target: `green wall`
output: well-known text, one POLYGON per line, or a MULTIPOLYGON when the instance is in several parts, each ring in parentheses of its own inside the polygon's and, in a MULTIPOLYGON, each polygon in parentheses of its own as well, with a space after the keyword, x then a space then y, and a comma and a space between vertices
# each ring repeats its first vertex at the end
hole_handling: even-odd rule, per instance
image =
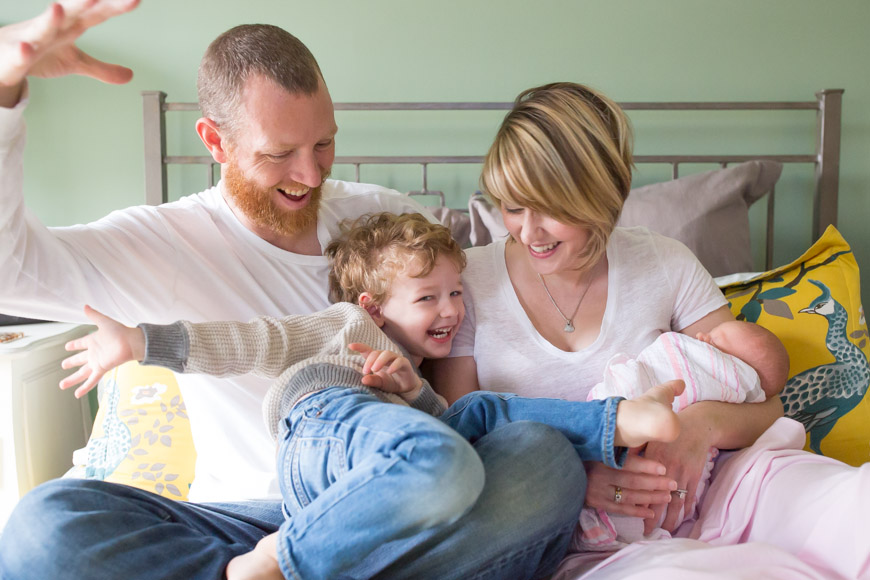
MULTIPOLYGON (((26 113, 29 129, 25 191, 28 204, 49 226, 91 221, 114 209, 143 202, 142 121, 140 90, 166 90, 171 100, 194 101, 197 61, 211 38, 232 25, 249 22, 274 22, 299 36, 317 56, 335 101, 510 100, 523 88, 554 80, 576 80, 598 87, 619 101, 688 100, 812 100, 817 89, 845 88, 839 226, 865 272, 870 271, 870 187, 870 73, 866 68, 870 3, 860 0, 728 0, 538 0, 444 0, 436 3, 395 0, 325 0, 317 2, 254 0, 144 0, 138 9, 88 32, 79 43, 96 57, 130 66, 137 75, 129 85, 116 87, 81 78, 32 81, 32 102, 26 113)), ((443 113, 405 113, 395 122, 373 113, 339 114, 339 154, 482 154, 499 120, 499 114, 443 113)), ((812 113, 788 113, 776 120, 750 116, 748 137, 737 136, 737 121, 720 112, 692 118, 692 127, 665 114, 636 114, 637 152, 735 152, 749 149, 763 153, 805 153, 813 151, 812 113)), ((789 167, 777 190, 777 264, 796 258, 809 244, 810 170, 789 167)), ((432 172, 430 187, 443 188, 456 206, 475 188, 477 167, 432 172)), ((170 153, 204 154, 193 132, 194 115, 180 114, 168 122, 170 153)), ((375 169, 363 174, 363 179, 406 190, 419 187, 416 168, 395 172, 375 169)), ((202 189, 202 171, 174 170, 170 175, 173 198, 202 189)), ((4 23, 30 17, 45 7, 43 1, 19 0, 3 7, 4 23)), ((668 169, 642 169, 637 182, 665 179, 668 169)), ((753 211, 756 234, 763 216, 763 207, 753 211)), ((339 167, 336 177, 350 176, 339 167)))

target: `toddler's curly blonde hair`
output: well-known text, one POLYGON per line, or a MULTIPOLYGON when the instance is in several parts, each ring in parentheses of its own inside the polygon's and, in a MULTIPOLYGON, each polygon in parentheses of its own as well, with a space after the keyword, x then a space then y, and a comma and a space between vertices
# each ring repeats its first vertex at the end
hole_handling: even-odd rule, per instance
POLYGON ((351 222, 342 222, 342 233, 327 246, 325 254, 332 264, 329 279, 329 296, 331 301, 356 303, 363 292, 371 293, 374 305, 381 305, 388 299, 392 282, 399 273, 406 273, 412 277, 424 277, 431 272, 440 256, 444 256, 451 260, 461 272, 466 264, 464 252, 452 236, 448 228, 440 224, 431 223, 419 213, 413 213, 398 215, 386 212, 363 216, 351 222))

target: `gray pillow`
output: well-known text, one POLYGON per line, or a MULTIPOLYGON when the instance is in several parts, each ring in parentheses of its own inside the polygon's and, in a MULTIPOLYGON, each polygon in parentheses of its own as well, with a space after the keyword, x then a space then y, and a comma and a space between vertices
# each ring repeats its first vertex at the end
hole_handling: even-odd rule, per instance
POLYGON ((688 176, 671 181, 653 184, 631 190, 617 225, 622 226, 645 226, 651 230, 676 239, 687 245, 714 277, 753 270, 748 213, 749 206, 770 191, 779 179, 782 169, 782 163, 770 161, 750 161, 724 169, 688 176))

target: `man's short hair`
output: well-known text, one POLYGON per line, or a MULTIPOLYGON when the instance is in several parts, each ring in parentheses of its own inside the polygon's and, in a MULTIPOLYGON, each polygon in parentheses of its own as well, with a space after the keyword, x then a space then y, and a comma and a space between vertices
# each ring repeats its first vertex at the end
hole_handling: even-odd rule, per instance
POLYGON ((464 252, 445 225, 431 223, 419 213, 413 213, 398 215, 386 212, 362 216, 349 224, 346 220, 342 225, 343 232, 326 247, 325 254, 331 261, 331 270, 329 275, 330 301, 357 303, 360 295, 364 292, 371 294, 375 305, 382 305, 389 296, 391 285, 397 275, 404 272, 412 277, 423 277, 429 274, 435 266, 438 258, 443 256, 449 259, 462 271, 466 263, 464 252))
POLYGON ((261 24, 249 24, 234 27, 220 35, 209 45, 200 64, 197 83, 199 103, 203 116, 209 118, 230 135, 235 135, 238 128, 243 91, 247 80, 254 75, 261 75, 271 80, 292 94, 310 96, 316 93, 323 77, 314 56, 299 39, 277 26, 261 24))

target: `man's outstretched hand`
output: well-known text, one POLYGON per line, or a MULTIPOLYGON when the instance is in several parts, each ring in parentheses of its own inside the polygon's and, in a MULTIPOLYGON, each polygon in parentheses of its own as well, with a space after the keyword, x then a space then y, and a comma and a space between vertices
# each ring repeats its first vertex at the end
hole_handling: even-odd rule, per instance
POLYGON ((24 79, 28 76, 48 78, 77 74, 87 76, 112 84, 124 84, 132 78, 133 72, 125 67, 97 60, 75 46, 77 39, 87 30, 113 17, 130 11, 138 5, 139 0, 67 0, 53 3, 40 15, 32 19, 0 28, 0 106, 11 107, 18 103, 24 79))

